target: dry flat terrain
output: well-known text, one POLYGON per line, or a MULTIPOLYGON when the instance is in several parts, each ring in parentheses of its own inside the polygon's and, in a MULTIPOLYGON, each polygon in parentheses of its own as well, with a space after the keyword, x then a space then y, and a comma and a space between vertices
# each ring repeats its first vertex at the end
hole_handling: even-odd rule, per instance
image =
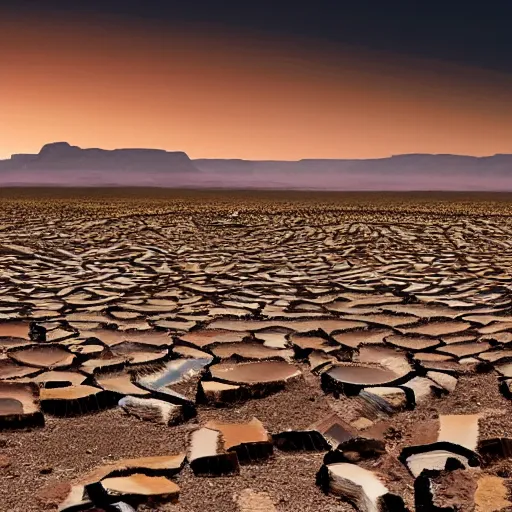
POLYGON ((509 399, 512 380, 512 195, 451 194, 332 194, 141 190, 3 190, 0 194, 0 511, 78 510, 91 504, 85 485, 101 481, 100 490, 143 511, 213 512, 461 510, 512 511, 512 404, 509 399))

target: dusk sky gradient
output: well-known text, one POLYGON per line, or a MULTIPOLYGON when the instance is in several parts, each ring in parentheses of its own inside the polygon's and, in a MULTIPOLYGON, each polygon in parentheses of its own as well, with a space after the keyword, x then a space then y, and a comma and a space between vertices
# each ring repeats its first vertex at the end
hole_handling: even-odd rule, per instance
POLYGON ((143 147, 185 151, 192 158, 300 159, 305 158, 370 158, 402 153, 448 153, 478 155, 512 152, 512 36, 509 26, 512 15, 512 2, 429 2, 428 6, 412 8, 409 2, 337 2, 319 1, 304 4, 259 2, 180 2, 138 1, 40 2, 22 0, 0 2, 0 159, 15 153, 37 152, 44 143, 64 140, 82 147, 143 147))

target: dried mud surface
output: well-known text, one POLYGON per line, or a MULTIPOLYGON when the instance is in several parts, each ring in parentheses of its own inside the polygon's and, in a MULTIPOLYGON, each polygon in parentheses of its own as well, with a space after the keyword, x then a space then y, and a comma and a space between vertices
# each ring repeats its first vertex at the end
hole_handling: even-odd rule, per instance
MULTIPOLYGON (((186 452, 188 434, 209 421, 242 422, 258 418, 269 433, 305 429, 334 412, 349 424, 362 425, 361 434, 385 440, 386 455, 356 463, 381 475, 384 484, 414 511, 414 479, 398 458, 403 448, 435 441, 439 416, 479 414, 479 438, 512 437, 512 403, 499 389, 503 376, 496 369, 509 361, 507 335, 512 327, 512 196, 505 194, 331 194, 133 190, 1 190, 0 195, 0 337, 3 324, 35 321, 58 339, 54 343, 70 348, 62 339, 88 345, 81 333, 101 330, 110 329, 127 333, 133 342, 144 333, 158 332, 169 336, 169 358, 178 345, 184 333, 207 330, 213 322, 270 322, 273 326, 265 330, 283 333, 301 378, 291 380, 277 393, 224 405, 197 404, 197 416, 172 427, 139 420, 114 407, 81 415, 59 417, 45 413, 44 428, 0 431, 0 512, 54 511, 67 494, 71 483, 107 461, 186 452), (430 335, 437 343, 423 352, 443 355, 443 348, 463 343, 485 343, 471 353, 472 361, 454 357, 456 388, 418 402, 415 408, 367 417, 357 396, 324 392, 321 371, 313 372, 305 352, 292 343, 294 329, 325 338, 328 344, 319 348, 332 363, 358 365, 366 347, 395 351, 391 363, 386 351, 369 365, 407 365, 415 352, 395 349, 390 342, 348 347, 334 341, 337 332, 384 329, 395 335, 430 323, 455 321, 467 323, 455 334, 430 335), (361 322, 362 326, 329 330, 320 323, 332 319, 361 322), (437 308, 435 316, 406 311, 410 305, 437 308), (407 314, 406 326, 398 326, 387 317, 407 314), (294 328, 291 322, 312 321, 313 328, 294 328), (489 354, 498 350, 500 354, 487 364, 489 354)), ((180 486, 179 502, 140 505, 138 511, 242 511, 253 510, 349 512, 354 506, 331 494, 326 494, 314 483, 325 453, 275 451, 268 461, 241 466, 240 476, 196 477, 188 465, 172 479, 180 486)), ((500 476, 512 490, 512 459, 503 458, 481 469, 486 474, 500 476)), ((443 481, 439 499, 453 499, 456 473, 443 481)), ((0 362, 11 361, 12 347, 0 339, 0 362)), ((465 498, 470 504, 477 474, 469 473, 465 498)), ((81 373, 85 356, 76 360, 68 369, 81 373)), ((257 342, 259 328, 248 328, 250 342, 257 342)), ((201 377, 175 390, 196 389, 201 377)), ((32 380, 34 376, 4 378, 10 382, 32 380)), ((195 347, 209 353, 215 345, 195 347)), ((95 386, 95 376, 87 373, 88 383, 95 386)), ((129 360, 119 371, 129 372, 129 360)))

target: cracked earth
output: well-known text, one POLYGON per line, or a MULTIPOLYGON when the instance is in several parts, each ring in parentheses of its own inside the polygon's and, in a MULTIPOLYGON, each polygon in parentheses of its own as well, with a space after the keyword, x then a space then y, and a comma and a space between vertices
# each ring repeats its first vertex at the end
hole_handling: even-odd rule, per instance
POLYGON ((511 228, 512 198, 506 195, 339 194, 143 191, 2 191, 0 210, 0 511, 102 510, 116 502, 142 511, 350 511, 511 510, 512 440, 511 412, 512 380, 511 228))

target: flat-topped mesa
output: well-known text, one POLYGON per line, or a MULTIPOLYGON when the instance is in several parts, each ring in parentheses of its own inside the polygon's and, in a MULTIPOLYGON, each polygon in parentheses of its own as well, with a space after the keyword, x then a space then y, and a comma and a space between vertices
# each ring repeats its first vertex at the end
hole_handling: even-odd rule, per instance
POLYGON ((65 158, 76 157, 83 150, 77 146, 72 146, 66 142, 55 142, 46 144, 42 147, 38 155, 34 155, 37 159, 50 158, 65 158))
POLYGON ((13 155, 12 159, 3 161, 2 168, 8 170, 42 170, 51 171, 55 170, 76 171, 117 171, 134 172, 155 171, 178 172, 196 172, 197 168, 193 164, 187 154, 181 151, 168 151, 156 149, 121 149, 107 150, 94 148, 88 149, 83 149, 77 146, 73 146, 66 142, 57 142, 44 145, 38 154, 13 155))

